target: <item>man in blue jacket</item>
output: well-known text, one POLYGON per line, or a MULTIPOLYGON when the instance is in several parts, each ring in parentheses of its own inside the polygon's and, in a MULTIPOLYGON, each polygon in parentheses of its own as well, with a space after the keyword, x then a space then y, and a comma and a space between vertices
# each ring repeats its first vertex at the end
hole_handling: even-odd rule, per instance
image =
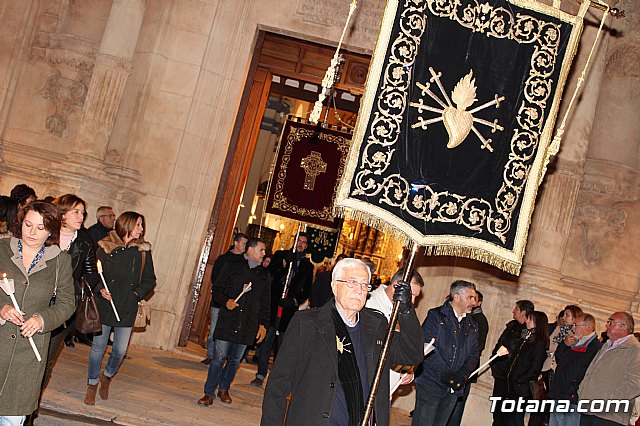
POLYGON ((470 314, 477 303, 475 284, 459 279, 451 284, 449 296, 443 305, 430 310, 422 326, 425 344, 435 338, 435 350, 429 354, 422 364, 422 370, 416 379, 416 403, 412 422, 412 426, 437 425, 446 425, 458 398, 462 396, 466 381, 479 362, 478 331, 477 325, 470 314))

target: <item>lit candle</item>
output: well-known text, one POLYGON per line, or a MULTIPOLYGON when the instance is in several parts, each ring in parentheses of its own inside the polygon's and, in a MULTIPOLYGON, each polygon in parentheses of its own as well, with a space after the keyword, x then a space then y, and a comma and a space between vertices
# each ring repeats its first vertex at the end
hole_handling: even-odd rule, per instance
MULTIPOLYGON (((102 265, 100 260, 97 261, 97 266, 98 272, 100 276, 105 290, 109 293, 110 293, 109 289, 104 278, 103 273, 102 265)), ((115 305, 112 298, 111 298, 110 303, 111 305, 117 321, 120 322, 120 318, 115 305)))

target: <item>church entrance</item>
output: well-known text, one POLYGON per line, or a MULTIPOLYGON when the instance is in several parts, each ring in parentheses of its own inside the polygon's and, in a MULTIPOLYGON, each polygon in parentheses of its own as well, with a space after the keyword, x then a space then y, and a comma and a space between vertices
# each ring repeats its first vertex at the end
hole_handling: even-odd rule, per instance
MULTIPOLYGON (((289 115, 305 119, 311 111, 320 91, 322 79, 336 48, 264 32, 259 34, 255 53, 225 163, 210 221, 211 246, 206 266, 200 265, 204 270, 199 288, 192 292, 179 344, 184 346, 188 340, 206 343, 209 321, 208 315, 211 296, 210 274, 214 260, 229 249, 234 232, 242 232, 255 237, 259 231, 270 252, 290 247, 299 223, 279 216, 264 214, 263 209, 274 156, 284 122, 289 115)), ((365 55, 341 51, 344 61, 341 66, 339 80, 335 85, 335 95, 332 101, 326 102, 321 121, 330 126, 352 128, 356 121, 360 98, 363 92, 370 58, 365 55)), ((381 233, 355 222, 346 222, 343 226, 342 237, 336 245, 337 252, 344 252, 350 256, 363 257, 367 254, 379 268, 385 260, 385 253, 391 248, 394 253, 400 250, 381 233)))

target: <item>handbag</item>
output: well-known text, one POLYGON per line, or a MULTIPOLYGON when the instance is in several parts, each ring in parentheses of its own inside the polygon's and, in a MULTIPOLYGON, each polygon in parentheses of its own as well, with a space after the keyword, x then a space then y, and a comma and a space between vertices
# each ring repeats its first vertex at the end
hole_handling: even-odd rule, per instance
POLYGON ((76 312, 76 322, 75 326, 78 331, 83 334, 97 333, 102 331, 102 326, 98 309, 97 308, 93 292, 83 277, 81 279, 81 289, 82 287, 80 298, 76 312))
MULTIPOLYGON (((137 311, 133 327, 139 329, 145 329, 149 321, 150 323, 150 311, 149 302, 142 300, 138 304, 137 311)), ((140 277, 140 281, 141 279, 145 264, 146 256, 146 252, 141 252, 142 259, 140 277)))
POLYGON ((138 307, 134 324, 133 328, 146 328, 147 324, 150 319, 150 314, 148 304, 148 302, 142 301, 138 303, 138 307))
POLYGON ((530 380, 529 385, 531 392, 533 400, 542 400, 546 399, 547 392, 546 385, 542 376, 539 376, 537 380, 531 381, 530 380))

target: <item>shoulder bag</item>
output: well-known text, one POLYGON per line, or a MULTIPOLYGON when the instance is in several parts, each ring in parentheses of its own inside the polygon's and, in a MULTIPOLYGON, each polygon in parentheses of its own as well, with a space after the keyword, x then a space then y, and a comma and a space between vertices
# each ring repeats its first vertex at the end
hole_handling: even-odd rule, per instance
MULTIPOLYGON (((149 321, 150 323, 150 309, 147 301, 142 300, 138 303, 138 307, 134 324, 133 328, 140 329, 145 329, 149 321)), ((143 271, 145 266, 146 256, 146 252, 141 252, 142 260, 140 276, 141 281, 143 271)))
POLYGON ((76 313, 76 322, 75 326, 78 331, 83 334, 97 333, 102 331, 102 326, 98 309, 97 308, 94 294, 84 278, 81 278, 81 294, 76 313))

